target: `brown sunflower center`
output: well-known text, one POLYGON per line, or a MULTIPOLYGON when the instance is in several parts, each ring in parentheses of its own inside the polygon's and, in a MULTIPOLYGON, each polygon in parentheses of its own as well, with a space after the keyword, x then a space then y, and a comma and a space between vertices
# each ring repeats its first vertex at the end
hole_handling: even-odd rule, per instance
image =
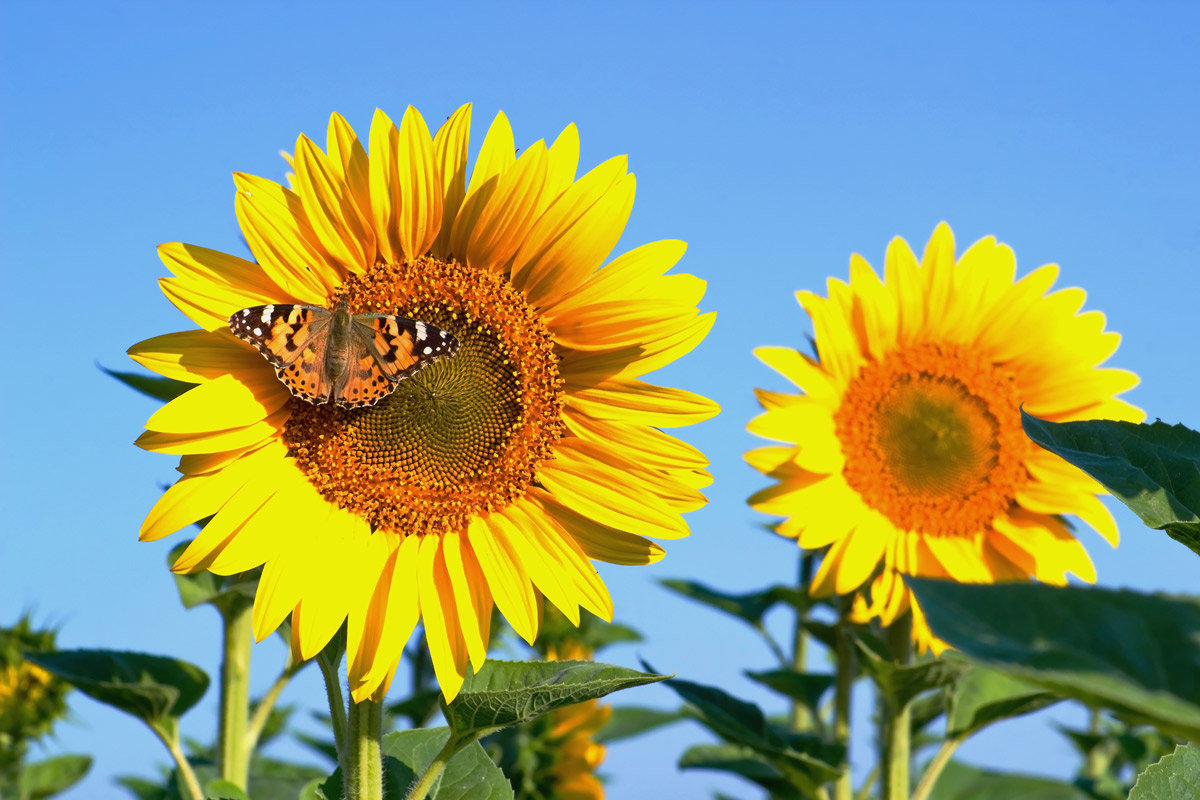
POLYGON ((414 318, 450 331, 460 342, 457 355, 441 360, 401 382, 393 392, 373 407, 352 411, 297 402, 283 434, 296 461, 325 498, 367 519, 375 528, 403 535, 433 533, 464 528, 471 516, 506 506, 522 495, 563 431, 563 390, 552 339, 540 316, 502 276, 480 272, 458 263, 424 258, 410 263, 381 265, 349 280, 344 288, 352 311, 393 313, 414 318))
POLYGON ((898 351, 863 367, 848 387, 835 418, 836 432, 845 454, 845 479, 871 507, 881 512, 900 529, 927 533, 966 536, 985 528, 996 515, 1007 509, 1026 475, 1023 463, 1030 443, 1020 427, 1019 398, 1011 376, 999 367, 956 345, 925 344, 898 351))

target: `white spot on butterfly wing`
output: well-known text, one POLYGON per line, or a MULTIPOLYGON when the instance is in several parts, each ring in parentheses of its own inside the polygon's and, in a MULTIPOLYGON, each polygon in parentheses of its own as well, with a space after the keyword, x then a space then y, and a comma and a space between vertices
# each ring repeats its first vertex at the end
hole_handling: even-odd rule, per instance
POLYGON ((262 308, 261 321, 264 324, 269 324, 274 311, 275 305, 267 305, 262 308))

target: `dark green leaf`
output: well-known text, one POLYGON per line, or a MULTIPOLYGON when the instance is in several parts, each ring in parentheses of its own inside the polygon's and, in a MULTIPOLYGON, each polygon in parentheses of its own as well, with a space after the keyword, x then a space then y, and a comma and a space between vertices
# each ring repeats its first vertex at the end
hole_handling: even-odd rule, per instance
POLYGON ((599 743, 608 743, 635 736, 688 717, 682 710, 662 710, 649 708, 628 706, 613 707, 609 721, 599 730, 594 738, 599 743))
POLYGON ((468 674, 458 696, 447 706, 446 716, 456 735, 461 737, 527 721, 556 709, 604 696, 615 691, 664 680, 666 676, 644 673, 623 667, 588 661, 508 662, 488 659, 476 675, 468 674))
POLYGON ((831 688, 834 682, 834 675, 819 673, 800 673, 788 670, 771 670, 762 672, 746 671, 744 674, 751 679, 766 686, 783 695, 800 702, 809 709, 815 711, 819 705, 821 697, 831 688))
POLYGON ((930 800, 1025 800, 1090 800, 1087 794, 1072 785, 1045 778, 1018 774, 993 772, 952 760, 941 774, 929 796, 930 800))
POLYGON ((714 745, 696 745, 688 748, 681 757, 678 764, 681 769, 708 769, 732 774, 750 781, 765 789, 773 795, 784 796, 796 796, 796 788, 778 768, 768 758, 745 746, 730 744, 714 745))
POLYGON ((1200 555, 1200 434, 1181 425, 1170 425, 1160 422, 1144 424, 1102 420, 1055 423, 1036 418, 1022 412, 1024 430, 1035 442, 1083 470, 1100 482, 1116 497, 1128 506, 1151 528, 1163 529, 1170 535, 1200 555))
POLYGON ((167 800, 169 793, 166 787, 161 783, 135 776, 119 776, 114 780, 140 800, 167 800))
POLYGON ((130 372, 116 371, 100 366, 102 371, 133 389, 154 399, 167 402, 195 387, 193 384, 162 377, 130 372))
POLYGON ((956 683, 952 694, 947 733, 952 736, 967 736, 996 721, 1027 714, 1058 702, 1061 697, 1009 674, 974 665, 956 683))
POLYGON ((1104 706, 1132 720, 1149 723, 1183 739, 1200 739, 1200 598, 1179 598, 1091 588, 1056 587, 1034 584, 971 585, 912 578, 909 582, 935 635, 966 654, 1016 676, 1094 706, 1104 706))
POLYGON ((28 654, 28 659, 70 683, 92 698, 148 721, 180 716, 201 699, 209 684, 209 678, 199 667, 180 660, 148 654, 102 650, 79 649, 46 653, 28 654))
POLYGON ((918 695, 929 690, 952 685, 967 668, 967 663, 951 654, 944 658, 930 658, 911 664, 902 666, 894 661, 885 649, 881 651, 878 640, 863 631, 855 631, 851 637, 859 651, 859 662, 863 670, 874 682, 885 699, 896 707, 907 705, 918 695))
POLYGON ((331 736, 317 736, 302 732, 293 732, 293 738, 311 750, 323 756, 333 763, 337 763, 338 757, 336 745, 331 736))
POLYGON ((82 779, 92 766, 92 757, 84 755, 64 755, 26 765, 20 775, 21 789, 20 796, 29 800, 42 800, 64 791, 82 779))
POLYGON ((251 760, 248 793, 253 800, 294 800, 305 785, 318 778, 324 778, 329 774, 326 769, 256 756, 251 760))
POLYGON ((409 721, 409 727, 420 727, 425 725, 439 709, 441 693, 439 687, 420 690, 409 698, 392 704, 387 707, 388 714, 394 717, 406 717, 409 721))
MULTIPOLYGON (((295 709, 294 705, 274 705, 268 713, 266 721, 255 744, 255 751, 260 750, 284 732, 295 709)), ((261 697, 252 703, 251 714, 261 704, 261 697)))
MULTIPOLYGON (((514 793, 506 777, 491 760, 478 742, 472 742, 451 758, 440 778, 436 781, 427 797, 433 800, 510 800, 514 793)), ((382 748, 384 759, 384 798, 403 798, 416 778, 423 774, 447 742, 451 731, 445 727, 391 733, 384 737, 382 748)), ((343 797, 341 771, 336 772, 319 787, 315 800, 339 800, 343 797)))
POLYGON ((206 800, 249 800, 247 794, 235 784, 230 781, 222 779, 215 779, 208 782, 204 787, 204 791, 206 800))
POLYGON ((1140 774, 1129 795, 1129 800, 1200 800, 1200 746, 1194 743, 1177 746, 1174 752, 1166 756, 1140 774))
POLYGON ((782 586, 776 586, 762 591, 740 594, 722 592, 695 581, 676 579, 666 579, 659 582, 666 588, 692 600, 732 615, 754 626, 758 626, 767 611, 780 602, 798 602, 795 590, 782 586))

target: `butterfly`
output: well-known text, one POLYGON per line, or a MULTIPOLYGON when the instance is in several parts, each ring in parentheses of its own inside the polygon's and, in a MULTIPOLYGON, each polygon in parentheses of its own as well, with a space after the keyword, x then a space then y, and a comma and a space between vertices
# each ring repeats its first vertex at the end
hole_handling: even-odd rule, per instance
POLYGON ((396 389, 398 383, 438 359, 456 354, 459 345, 455 337, 446 331, 409 318, 376 313, 351 314, 345 297, 332 310, 310 305, 276 304, 249 307, 238 311, 229 317, 229 326, 235 336, 254 345, 275 368, 278 377, 294 395, 316 406, 329 401, 346 410, 373 405, 396 389))

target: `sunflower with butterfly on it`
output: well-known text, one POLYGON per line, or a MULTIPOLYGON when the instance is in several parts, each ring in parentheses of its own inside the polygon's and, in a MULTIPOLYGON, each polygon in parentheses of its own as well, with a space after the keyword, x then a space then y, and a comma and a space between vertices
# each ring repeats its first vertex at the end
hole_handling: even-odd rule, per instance
POLYGON ((697 311, 705 282, 687 274, 667 274, 686 248, 673 240, 641 245, 607 262, 631 212, 635 184, 624 157, 613 158, 576 178, 580 142, 572 124, 549 146, 539 141, 516 156, 513 133, 503 113, 490 125, 472 169, 467 164, 471 106, 460 107, 433 136, 411 106, 398 126, 377 110, 365 144, 339 114, 331 117, 325 151, 303 135, 295 145, 293 188, 250 175, 235 174, 237 216, 254 261, 191 245, 164 244, 159 253, 173 275, 159 280, 165 295, 201 329, 155 337, 129 349, 133 359, 164 376, 196 384, 150 417, 139 446, 180 457, 181 477, 149 512, 140 538, 154 541, 205 517, 213 517, 173 565, 174 571, 231 574, 263 566, 253 609, 254 634, 261 641, 290 614, 295 657, 312 658, 345 623, 349 682, 355 701, 383 698, 413 628, 421 621, 443 694, 452 700, 467 669, 484 663, 493 606, 530 643, 537 635, 543 598, 577 623, 581 609, 611 620, 612 602, 592 563, 649 564, 665 553, 652 539, 688 535, 683 513, 703 506, 708 463, 703 454, 661 430, 708 419, 718 406, 697 394, 644 382, 642 376, 686 354, 706 336, 714 317, 697 311))

